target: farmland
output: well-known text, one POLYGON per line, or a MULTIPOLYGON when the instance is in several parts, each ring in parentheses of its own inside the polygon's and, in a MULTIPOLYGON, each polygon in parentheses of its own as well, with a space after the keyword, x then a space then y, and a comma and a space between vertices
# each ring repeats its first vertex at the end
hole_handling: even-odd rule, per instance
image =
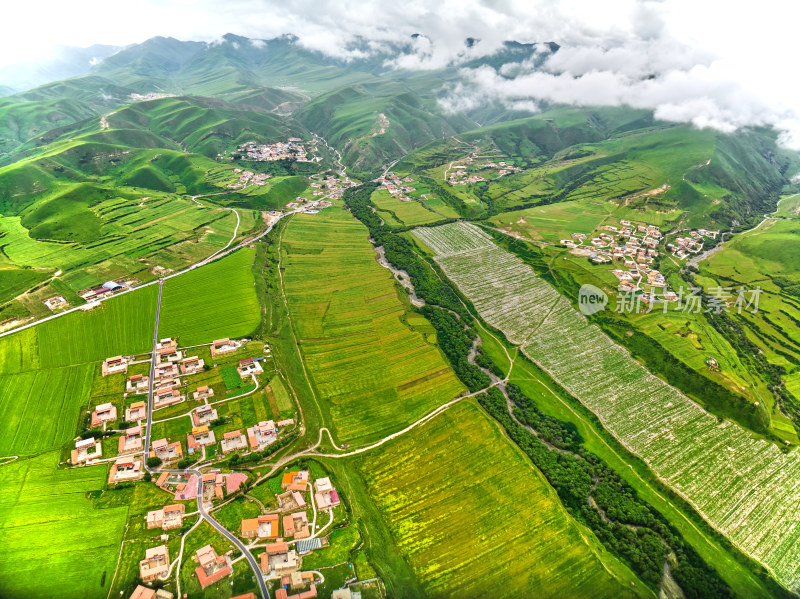
POLYGON ((597 540, 569 517, 540 473, 507 441, 493 422, 474 404, 462 402, 418 430, 385 447, 358 466, 371 497, 386 520, 399 549, 411 565, 426 593, 431 597, 470 596, 487 592, 496 597, 540 596, 601 597, 641 596, 649 594, 628 570, 602 549, 597 540), (424 472, 424 486, 419 483, 424 472))
POLYGON ((648 372, 581 315, 549 285, 515 257, 494 245, 488 237, 471 225, 457 224, 415 231, 425 243, 439 253, 438 262, 491 326, 495 326, 599 417, 605 426, 629 449, 644 459, 655 473, 689 501, 710 522, 746 553, 760 561, 788 588, 800 589, 800 569, 794 557, 800 545, 800 532, 795 525, 798 490, 787 483, 800 475, 800 460, 796 453, 782 453, 774 444, 754 439, 738 425, 728 421, 720 422, 682 394, 648 372))
POLYGON ((210 342, 218 338, 237 338, 251 334, 260 321, 260 310, 255 291, 251 268, 254 257, 254 249, 245 248, 214 262, 167 281, 164 286, 162 300, 162 310, 159 331, 160 336, 180 337, 180 345, 187 346, 210 342))
POLYGON ((60 446, 74 437, 80 409, 87 405, 94 365, 83 365, 25 372, 20 374, 0 376, 0 418, 3 422, 3 434, 0 438, 0 456, 13 455, 28 455, 60 446))
POLYGON ((0 485, 0 542, 4 548, 0 558, 0 587, 3 597, 14 598, 29 597, 106 598, 120 548, 128 507, 98 509, 85 494, 104 487, 107 468, 103 466, 70 470, 56 470, 57 452, 48 452, 34 457, 2 466, 3 481, 0 485))
POLYGON ((340 208, 330 208, 316 215, 300 215, 290 222, 282 240, 282 259, 284 287, 296 334, 311 378, 339 441, 351 443, 373 440, 401 428, 459 393, 462 387, 436 347, 428 343, 423 335, 410 329, 402 320, 407 312, 400 300, 390 272, 378 265, 365 228, 340 208))

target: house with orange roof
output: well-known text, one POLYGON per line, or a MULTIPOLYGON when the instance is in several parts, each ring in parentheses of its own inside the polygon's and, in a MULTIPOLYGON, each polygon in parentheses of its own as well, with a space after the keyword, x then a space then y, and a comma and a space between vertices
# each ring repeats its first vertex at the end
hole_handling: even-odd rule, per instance
POLYGON ((247 438, 239 429, 224 434, 221 443, 223 455, 234 451, 241 450, 247 448, 247 438))
POLYGON ((75 448, 71 452, 70 463, 77 465, 85 462, 89 462, 94 459, 102 457, 102 443, 98 439, 97 441, 92 437, 80 440, 75 443, 75 448))
POLYGON ((214 397, 214 389, 206 385, 198 387, 193 393, 193 399, 199 401, 205 400, 209 398, 214 397))
POLYGON ((231 598, 232 599, 256 599, 256 598, 255 594, 251 592, 252 593, 248 593, 241 595, 236 596, 231 598))
POLYGON ((165 530, 180 528, 183 523, 183 517, 185 513, 185 504, 171 504, 161 509, 148 512, 146 517, 147 529, 158 528, 165 530))
POLYGON ((191 454, 197 449, 206 446, 213 445, 216 441, 214 432, 210 430, 208 426, 194 427, 191 432, 187 437, 188 452, 191 454))
POLYGON ((91 414, 91 428, 94 428, 108 422, 116 420, 117 416, 117 407, 112 403, 109 402, 98 405, 91 414))
POLYGON ((195 559, 199 564, 195 571, 202 589, 204 589, 232 573, 232 567, 228 561, 227 556, 217 554, 213 547, 209 544, 197 550, 195 555, 195 559))
POLYGON ((263 449, 277 440, 277 430, 274 422, 271 420, 260 422, 256 425, 247 429, 247 433, 250 449, 254 451, 263 449))
POLYGON ((126 410, 125 415, 125 420, 129 422, 137 422, 147 418, 146 402, 142 401, 132 403, 126 410))
POLYGON ((108 375, 127 371, 128 365, 128 359, 122 356, 108 357, 103 363, 101 370, 102 376, 108 376, 108 375))
POLYGON ((308 538, 310 534, 307 515, 305 511, 301 511, 286 515, 283 518, 283 529, 286 536, 291 536, 296 540, 308 538))
POLYGON ((181 384, 180 378, 175 377, 173 378, 158 378, 154 379, 153 387, 155 392, 156 392, 169 387, 176 388, 180 386, 181 384))
POLYGON ((294 549, 289 549, 288 543, 279 538, 275 543, 269 544, 265 547, 265 552, 260 555, 260 568, 263 574, 268 575, 274 573, 279 576, 289 575, 300 568, 301 560, 294 549))
POLYGON ((179 403, 185 400, 185 396, 181 395, 180 391, 171 387, 157 390, 154 395, 153 400, 153 410, 179 403))
POLYGON ((140 578, 145 582, 149 582, 166 576, 169 570, 169 564, 170 564, 168 551, 166 545, 162 545, 145 550, 145 559, 139 562, 140 578))
POLYGON ((307 487, 309 474, 308 470, 304 470, 300 471, 288 471, 283 474, 281 485, 284 490, 297 491, 304 492, 307 487))
POLYGON ((203 370, 204 366, 204 360, 199 358, 198 356, 192 356, 182 360, 180 368, 182 374, 189 375, 194 374, 203 370))
POLYGON ((170 353, 176 351, 178 346, 177 343, 177 339, 169 338, 165 338, 158 341, 156 345, 156 349, 157 353, 161 355, 170 353))
POLYGON ((217 410, 209 404, 205 404, 198 407, 192 412, 191 417, 194 426, 199 427, 210 423, 218 418, 217 410))
POLYGON ((220 354, 233 352, 241 347, 241 342, 229 339, 225 339, 215 340, 210 347, 211 356, 216 356, 220 354))
POLYGON ((118 455, 124 455, 138 452, 143 449, 143 439, 141 426, 136 426, 125 430, 123 434, 120 436, 118 444, 118 455))
POLYGON ((179 442, 168 443, 167 438, 163 438, 151 442, 151 448, 150 457, 158 457, 164 462, 166 462, 177 459, 182 459, 183 456, 181 443, 179 442))
POLYGON ((124 482, 128 482, 140 479, 144 476, 142 460, 134 455, 122 457, 116 460, 111 467, 109 472, 108 485, 124 482))
POLYGON ((132 595, 128 599, 174 599, 174 594, 164 589, 153 589, 138 584, 132 595))
POLYGON ((147 393, 149 389, 149 377, 139 374, 133 375, 126 380, 126 392, 137 394, 147 393))
POLYGON ((179 376, 179 369, 176 363, 168 362, 167 363, 163 363, 156 366, 154 371, 154 375, 157 380, 167 378, 174 378, 179 376))
POLYGON ((261 515, 255 518, 247 519, 243 519, 241 523, 241 536, 244 538, 253 538, 264 539, 277 538, 279 534, 279 518, 277 514, 269 514, 265 515, 261 515))

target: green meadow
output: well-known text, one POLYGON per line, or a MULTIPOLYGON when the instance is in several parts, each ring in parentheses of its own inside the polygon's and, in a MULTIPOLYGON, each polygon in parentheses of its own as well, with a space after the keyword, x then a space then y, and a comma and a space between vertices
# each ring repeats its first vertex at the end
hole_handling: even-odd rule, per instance
POLYGON ((457 395, 463 388, 438 350, 420 333, 411 330, 401 319, 410 312, 402 304, 390 272, 377 264, 375 252, 368 240, 366 229, 341 208, 329 208, 315 215, 298 215, 289 223, 282 240, 283 283, 296 335, 307 369, 325 413, 339 442, 362 443, 379 438, 404 426, 457 395))

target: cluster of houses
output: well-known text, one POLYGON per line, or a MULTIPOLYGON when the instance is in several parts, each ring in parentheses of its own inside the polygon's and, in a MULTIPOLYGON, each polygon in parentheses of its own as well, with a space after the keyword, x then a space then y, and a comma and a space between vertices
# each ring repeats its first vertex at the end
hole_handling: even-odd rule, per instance
POLYGON ((260 186, 264 186, 267 179, 271 178, 271 174, 261 173, 255 173, 251 171, 235 168, 234 172, 240 175, 238 181, 227 185, 228 188, 233 189, 241 189, 245 187, 249 184, 260 186))
POLYGON ((687 258, 691 254, 695 254, 699 253, 703 250, 704 238, 715 239, 719 235, 719 231, 711 231, 703 229, 689 231, 686 235, 676 237, 674 242, 668 243, 666 247, 674 256, 680 260, 687 258))
POLYGON ((86 301, 90 302, 106 298, 114 294, 132 287, 136 281, 124 279, 115 281, 108 281, 98 286, 82 290, 77 294, 86 301))
POLYGON ((204 361, 196 356, 185 357, 183 352, 178 349, 177 340, 172 338, 166 338, 158 341, 156 345, 156 362, 154 366, 153 395, 153 410, 183 402, 187 399, 178 388, 181 383, 180 376, 194 374, 203 370, 205 366, 204 361))
MULTIPOLYGON (((486 177, 469 172, 466 164, 453 165, 448 178, 448 182, 452 185, 465 185, 482 181, 487 181, 486 177)), ((482 171, 497 169, 494 173, 493 179, 499 178, 514 172, 518 172, 522 170, 504 161, 496 162, 492 162, 476 165, 482 171)), ((470 164, 474 161, 471 157, 465 160, 470 164)), ((484 174, 493 174, 491 172, 484 174)))
POLYGON ((223 499, 228 495, 237 491, 241 485, 247 480, 247 475, 240 473, 222 473, 218 469, 202 475, 202 481, 195 474, 179 474, 161 473, 155 485, 170 493, 174 493, 175 501, 196 499, 200 483, 202 482, 203 500, 210 501, 217 499, 223 499))
POLYGON ((572 252, 587 256, 594 264, 602 264, 620 261, 624 264, 622 269, 617 268, 611 271, 618 280, 618 290, 625 293, 640 293, 645 286, 649 287, 650 295, 642 296, 642 300, 648 302, 657 288, 662 289, 663 299, 670 301, 677 301, 677 294, 667 288, 665 276, 652 266, 658 255, 658 247, 664 235, 656 225, 634 224, 627 220, 621 220, 618 225, 603 225, 598 235, 590 239, 584 233, 571 233, 571 238, 559 241, 562 246, 570 248, 572 252))
POLYGON ((407 194, 416 191, 416 188, 405 184, 413 183, 414 179, 410 176, 402 178, 391 172, 390 171, 376 180, 381 184, 379 188, 388 191, 390 195, 402 201, 411 201, 412 199, 407 194))
POLYGON ((50 297, 43 300, 44 305, 53 312, 59 309, 68 307, 70 305, 67 301, 63 296, 59 295, 54 296, 50 297))
MULTIPOLYGON (((255 142, 248 142, 237 147, 237 152, 244 156, 249 160, 256 161, 273 161, 285 159, 291 159, 303 162, 308 162, 312 161, 308 156, 307 151, 300 138, 290 138, 285 142, 279 142, 271 144, 259 144, 255 142)), ((311 152, 315 151, 314 141, 312 143, 311 152)))
POLYGON ((176 97, 175 94, 162 93, 158 92, 145 93, 147 94, 133 93, 129 94, 129 97, 134 101, 147 101, 159 99, 172 97, 176 97))
POLYGON ((342 179, 332 174, 328 174, 323 179, 321 174, 312 176, 313 181, 309 184, 314 190, 312 195, 317 196, 327 195, 334 199, 340 198, 344 189, 355 186, 356 182, 345 179, 342 179))

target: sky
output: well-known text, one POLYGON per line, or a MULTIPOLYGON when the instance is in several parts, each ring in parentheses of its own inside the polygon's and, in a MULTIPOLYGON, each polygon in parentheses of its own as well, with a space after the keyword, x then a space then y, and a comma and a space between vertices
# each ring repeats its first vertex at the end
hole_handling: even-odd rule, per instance
POLYGON ((50 53, 55 46, 123 45, 140 42, 157 35, 212 42, 227 32, 265 40, 288 32, 297 35, 301 44, 334 56, 356 58, 364 51, 352 52, 346 44, 357 36, 368 39, 375 50, 387 42, 406 41, 418 32, 413 51, 395 60, 391 66, 413 69, 436 68, 495 51, 504 40, 558 43, 562 48, 537 71, 529 64, 512 65, 498 71, 488 67, 462 70, 463 81, 451 89, 442 103, 453 110, 493 100, 534 112, 545 102, 591 105, 628 105, 655 110, 658 117, 728 131, 751 125, 772 125, 781 132, 784 145, 800 149, 800 89, 795 76, 795 38, 800 6, 784 0, 741 2, 710 0, 449 0, 420 2, 297 0, 142 0, 122 2, 117 0, 28 0, 4 6, 0 34, 0 67, 50 53), (464 42, 468 36, 480 41, 468 49, 464 42))

